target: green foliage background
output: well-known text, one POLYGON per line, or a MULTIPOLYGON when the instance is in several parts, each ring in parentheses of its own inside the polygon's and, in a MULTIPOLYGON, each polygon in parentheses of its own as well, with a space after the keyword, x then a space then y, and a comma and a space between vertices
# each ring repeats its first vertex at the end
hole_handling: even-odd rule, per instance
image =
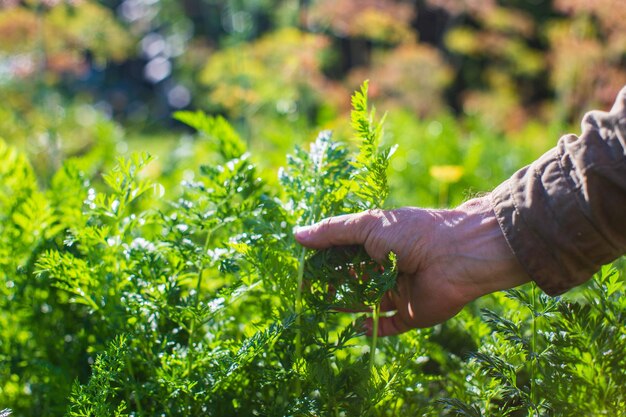
MULTIPOLYGON (((358 314, 336 313, 331 307, 352 305, 365 295, 372 306, 394 276, 381 274, 364 287, 339 286, 338 276, 316 276, 309 265, 364 264, 358 252, 312 254, 296 244, 291 229, 327 216, 370 208, 409 205, 447 207, 490 189, 576 127, 584 110, 608 107, 626 79, 625 9, 618 0, 577 1, 307 0, 72 1, 0 0, 0 237, 0 406, 18 416, 201 415, 333 416, 392 415, 526 416, 621 415, 626 407, 626 345, 623 261, 604 268, 586 285, 554 300, 531 286, 482 298, 443 325, 377 341, 362 336, 358 314), (362 95, 348 100, 364 79, 370 79, 369 97, 386 114, 384 131, 362 95)), ((377 272, 364 262, 369 277, 377 272)))

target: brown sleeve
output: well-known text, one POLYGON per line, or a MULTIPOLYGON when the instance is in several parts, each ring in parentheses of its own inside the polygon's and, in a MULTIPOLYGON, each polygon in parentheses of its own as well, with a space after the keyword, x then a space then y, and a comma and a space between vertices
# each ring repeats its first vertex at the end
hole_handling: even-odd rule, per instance
POLYGON ((586 114, 582 122, 582 132, 581 136, 567 135, 561 138, 556 146, 530 165, 520 170, 492 192, 492 204, 503 232, 511 248, 531 278, 548 294, 556 295, 586 281, 605 264, 626 253, 626 86, 620 93, 610 113, 595 111, 586 114))

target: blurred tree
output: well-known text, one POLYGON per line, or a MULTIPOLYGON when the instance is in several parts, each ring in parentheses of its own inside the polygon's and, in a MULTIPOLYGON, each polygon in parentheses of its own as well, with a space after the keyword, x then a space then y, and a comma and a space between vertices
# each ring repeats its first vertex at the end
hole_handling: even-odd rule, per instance
POLYGON ((201 80, 209 89, 207 106, 214 111, 223 112, 234 118, 245 118, 257 113, 290 115, 295 118, 306 117, 314 112, 330 83, 322 74, 322 55, 328 44, 328 39, 321 35, 304 33, 294 28, 286 28, 267 35, 251 43, 229 47, 217 51, 210 55, 201 76, 201 80))
POLYGON ((5 1, 0 4, 0 37, 4 40, 0 45, 0 62, 4 62, 8 69, 5 75, 10 80, 24 79, 30 76, 43 76, 48 81, 58 80, 65 73, 77 75, 84 74, 90 64, 103 66, 109 60, 120 61, 128 56, 132 44, 128 34, 116 20, 110 10, 94 1, 87 0, 69 1, 54 0, 17 2, 19 1, 5 1))
POLYGON ((624 9, 618 0, 581 1, 543 0, 528 2, 514 0, 498 1, 473 1, 426 0, 429 6, 440 8, 455 16, 461 16, 445 36, 445 48, 452 53, 452 62, 456 64, 457 78, 454 85, 455 98, 465 112, 479 115, 495 128, 513 133, 530 119, 537 118, 547 121, 570 122, 578 120, 582 112, 590 108, 609 105, 618 89, 625 83, 624 58, 626 47, 624 9))
POLYGON ((365 0, 357 2, 350 0, 320 0, 314 3, 310 13, 310 20, 311 24, 329 31, 340 37, 362 38, 381 43, 392 44, 415 40, 415 34, 411 27, 411 22, 415 15, 414 1, 386 0, 365 0))
MULTIPOLYGON (((301 128, 317 120, 327 121, 347 109, 346 92, 370 77, 374 98, 385 106, 406 107, 416 115, 430 115, 450 107, 460 116, 479 117, 495 130, 513 133, 530 120, 567 122, 577 120, 583 110, 610 103, 616 90, 626 82, 624 63, 626 44, 625 12, 620 0, 533 0, 241 0, 0 0, 0 89, 6 99, 4 112, 18 112, 11 120, 22 120, 25 125, 48 123, 28 114, 45 107, 53 120, 61 117, 62 109, 78 99, 97 103, 100 110, 126 123, 158 129, 175 126, 169 114, 174 110, 196 106, 232 116, 241 127, 250 126, 252 118, 265 117, 264 126, 295 122, 301 128)), ((14 126, 4 132, 26 132, 14 126)))
POLYGON ((104 67, 109 61, 121 61, 129 56, 132 46, 132 39, 110 10, 97 2, 88 0, 72 1, 5 1, 0 4, 0 94, 4 98, 0 104, 0 136, 20 145, 30 152, 42 179, 49 179, 50 173, 55 171, 65 156, 84 153, 88 147, 106 147, 110 153, 112 143, 102 138, 116 136, 104 132, 116 129, 91 107, 75 104, 66 87, 67 80, 76 81, 88 76, 94 69, 104 67))
POLYGON ((594 106, 610 106, 619 88, 626 84, 626 9, 623 2, 618 0, 598 0, 591 2, 577 0, 571 1, 555 0, 556 10, 566 13, 567 18, 561 19, 550 24, 547 29, 547 36, 551 44, 551 49, 548 62, 550 66, 550 79, 557 96, 557 113, 561 118, 572 114, 576 119, 583 112, 594 106))
POLYGON ((536 47, 539 33, 536 23, 531 15, 521 10, 485 3, 478 5, 467 2, 467 10, 470 19, 469 23, 457 26, 448 32, 445 39, 446 46, 449 51, 463 58, 462 65, 457 68, 463 89, 459 102, 466 113, 482 115, 493 127, 510 131, 514 131, 520 128, 529 118, 538 116, 540 107, 536 106, 535 100, 542 95, 538 90, 545 84, 540 81, 545 73, 545 63, 541 50, 536 47))
POLYGON ((335 61, 328 72, 338 78, 342 77, 353 68, 371 65, 371 54, 374 46, 392 47, 400 43, 415 41, 417 36, 410 24, 415 16, 414 1, 382 0, 369 0, 357 2, 350 0, 320 0, 313 3, 310 12, 308 21, 310 30, 323 31, 334 39, 334 46, 337 50, 335 61))
POLYGON ((421 117, 439 114, 446 109, 443 92, 449 85, 452 80, 453 74, 451 67, 447 64, 441 54, 433 47, 427 45, 415 43, 405 43, 388 51, 381 51, 374 54, 371 66, 354 69, 350 74, 348 80, 350 86, 357 86, 364 79, 371 79, 370 94, 384 109, 403 108, 410 110, 421 117))

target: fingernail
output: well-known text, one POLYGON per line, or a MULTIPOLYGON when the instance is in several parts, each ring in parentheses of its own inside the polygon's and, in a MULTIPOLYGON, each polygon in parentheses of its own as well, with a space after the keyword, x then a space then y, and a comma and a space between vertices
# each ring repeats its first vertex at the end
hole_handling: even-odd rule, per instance
POLYGON ((311 230, 311 226, 296 226, 293 231, 296 238, 300 239, 304 239, 307 238, 311 230))

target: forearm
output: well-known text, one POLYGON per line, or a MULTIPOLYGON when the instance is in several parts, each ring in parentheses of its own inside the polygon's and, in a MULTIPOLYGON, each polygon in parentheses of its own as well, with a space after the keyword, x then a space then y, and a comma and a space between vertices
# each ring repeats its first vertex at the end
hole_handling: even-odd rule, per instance
POLYGON ((529 166, 522 169, 492 192, 492 205, 507 241, 528 274, 546 292, 553 295, 561 293, 589 279, 603 265, 622 255, 626 250, 626 111, 624 105, 626 90, 622 90, 611 113, 589 112, 583 121, 583 132, 580 136, 570 135, 561 138, 557 146, 529 166))

